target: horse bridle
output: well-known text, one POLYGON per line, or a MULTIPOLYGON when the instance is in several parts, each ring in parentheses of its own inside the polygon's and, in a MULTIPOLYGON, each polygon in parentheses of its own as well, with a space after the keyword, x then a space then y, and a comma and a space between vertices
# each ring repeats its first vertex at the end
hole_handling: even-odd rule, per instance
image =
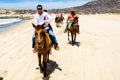
POLYGON ((44 47, 45 41, 43 39, 41 43, 36 43, 38 42, 34 43, 38 46, 38 49, 43 49, 44 47))

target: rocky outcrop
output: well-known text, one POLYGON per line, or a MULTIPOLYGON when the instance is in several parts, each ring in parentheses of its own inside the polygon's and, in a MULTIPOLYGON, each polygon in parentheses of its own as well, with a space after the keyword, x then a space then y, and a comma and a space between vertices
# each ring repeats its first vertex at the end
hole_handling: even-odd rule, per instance
POLYGON ((50 10, 55 13, 60 12, 69 13, 71 9, 77 10, 76 11, 77 13, 82 14, 88 14, 103 13, 120 13, 120 0, 94 0, 92 1, 87 3, 81 6, 74 7, 70 8, 62 9, 58 9, 50 10))
POLYGON ((91 14, 98 13, 120 13, 120 0, 96 0, 91 2, 90 2, 84 5, 78 7, 74 7, 75 10, 79 12, 77 13, 87 13, 91 14))

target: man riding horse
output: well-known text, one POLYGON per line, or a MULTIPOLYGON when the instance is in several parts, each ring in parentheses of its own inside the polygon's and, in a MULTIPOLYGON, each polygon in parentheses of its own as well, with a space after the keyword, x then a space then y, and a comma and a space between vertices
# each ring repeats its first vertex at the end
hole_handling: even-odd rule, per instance
MULTIPOLYGON (((49 24, 52 18, 48 13, 43 11, 43 9, 42 5, 38 5, 37 8, 38 13, 34 16, 35 22, 36 25, 40 25, 44 24, 44 29, 46 30, 50 37, 54 46, 55 50, 59 50, 59 48, 57 40, 54 34, 50 28, 48 24, 49 24)), ((34 48, 33 52, 35 52, 33 53, 37 52, 37 49, 35 47, 35 34, 33 34, 32 39, 32 48, 34 48)))
POLYGON ((55 21, 57 27, 60 27, 60 24, 64 24, 63 23, 64 18, 62 13, 58 13, 60 14, 56 14, 55 21))
MULTIPOLYGON (((71 26, 73 21, 75 18, 79 18, 75 11, 76 10, 71 10, 71 14, 68 15, 67 21, 67 25, 64 32, 65 32, 66 34, 67 30, 69 30, 71 26)), ((79 29, 79 25, 80 24, 76 25, 77 29, 77 33, 80 34, 79 29)))

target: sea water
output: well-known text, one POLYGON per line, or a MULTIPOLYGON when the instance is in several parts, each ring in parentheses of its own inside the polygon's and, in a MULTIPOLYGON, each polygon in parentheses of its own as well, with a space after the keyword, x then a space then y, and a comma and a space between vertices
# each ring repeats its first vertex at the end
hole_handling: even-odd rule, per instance
POLYGON ((0 32, 4 31, 8 29, 14 25, 23 21, 22 19, 16 18, 10 18, 8 19, 0 19, 0 32))

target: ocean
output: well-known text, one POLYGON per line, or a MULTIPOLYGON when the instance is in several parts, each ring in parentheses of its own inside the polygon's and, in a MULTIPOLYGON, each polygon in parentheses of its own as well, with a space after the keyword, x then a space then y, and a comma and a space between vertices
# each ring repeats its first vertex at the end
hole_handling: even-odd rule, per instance
POLYGON ((7 18, 4 19, 0 19, 0 32, 4 31, 8 29, 14 25, 15 25, 23 21, 22 19, 16 18, 12 18, 6 19, 7 18))

